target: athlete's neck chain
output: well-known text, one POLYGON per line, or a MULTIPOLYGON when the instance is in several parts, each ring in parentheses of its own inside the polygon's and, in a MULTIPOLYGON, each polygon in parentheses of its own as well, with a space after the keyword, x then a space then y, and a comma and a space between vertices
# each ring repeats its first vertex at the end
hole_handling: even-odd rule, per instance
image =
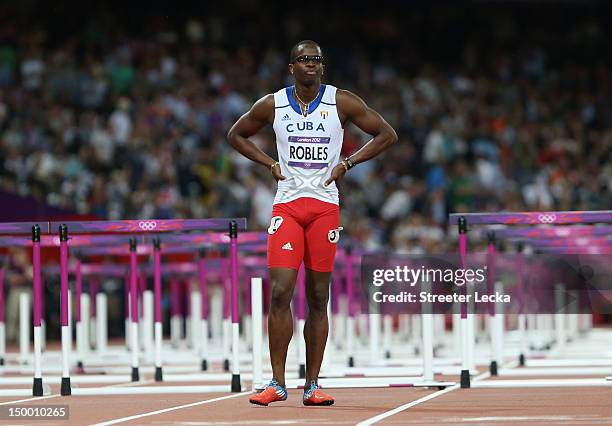
POLYGON ((312 102, 318 97, 318 93, 313 100, 307 103, 302 100, 299 96, 297 92, 297 87, 294 87, 294 91, 293 92, 296 99, 300 104, 301 109, 302 111, 302 115, 306 118, 309 112, 309 107, 312 102))

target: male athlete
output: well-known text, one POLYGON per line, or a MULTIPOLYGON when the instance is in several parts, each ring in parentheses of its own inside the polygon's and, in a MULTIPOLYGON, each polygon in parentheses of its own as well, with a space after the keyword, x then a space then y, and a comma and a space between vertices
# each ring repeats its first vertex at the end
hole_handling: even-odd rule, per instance
POLYGON ((291 51, 288 68, 296 84, 265 96, 259 100, 233 125, 228 134, 229 143, 244 156, 269 168, 278 184, 270 226, 268 230, 268 264, 272 285, 270 310, 268 320, 269 346, 273 374, 273 378, 264 390, 250 399, 250 403, 267 406, 271 402, 286 400, 285 367, 288 346, 293 334, 293 322, 290 307, 299 267, 304 261, 306 295, 309 309, 304 328, 306 347, 306 381, 303 398, 303 405, 327 406, 334 404, 334 399, 322 392, 317 382, 328 334, 327 306, 329 295, 329 287, 340 230, 339 223, 339 201, 337 185, 351 168, 376 156, 397 141, 397 135, 390 125, 353 93, 322 83, 324 64, 322 50, 315 41, 305 40, 295 45, 291 51), (343 126, 349 121, 374 137, 354 154, 341 160, 340 153, 343 140, 343 126), (278 162, 271 158, 248 139, 269 123, 276 133, 278 162))

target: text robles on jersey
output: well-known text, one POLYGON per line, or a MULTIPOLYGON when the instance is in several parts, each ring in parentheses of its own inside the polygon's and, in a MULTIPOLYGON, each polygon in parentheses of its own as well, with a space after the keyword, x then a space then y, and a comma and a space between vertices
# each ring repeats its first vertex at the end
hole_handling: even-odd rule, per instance
POLYGON ((289 166, 302 166, 307 165, 308 168, 324 168, 328 163, 328 145, 330 142, 330 138, 328 137, 293 136, 289 136, 288 140, 289 144, 289 166))

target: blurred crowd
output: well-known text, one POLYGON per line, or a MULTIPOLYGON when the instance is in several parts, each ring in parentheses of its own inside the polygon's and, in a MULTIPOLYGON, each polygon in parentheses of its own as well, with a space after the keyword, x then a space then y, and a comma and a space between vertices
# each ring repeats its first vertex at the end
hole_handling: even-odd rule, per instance
MULTIPOLYGON (((344 231, 367 248, 391 247, 400 251, 444 251, 447 213, 464 211, 609 209, 612 204, 612 71, 609 59, 598 47, 609 43, 609 28, 595 19, 580 19, 542 39, 536 25, 525 29, 509 21, 489 19, 495 34, 483 37, 468 35, 454 43, 452 29, 444 33, 445 14, 421 20, 395 15, 373 16, 352 10, 358 31, 351 36, 320 36, 327 62, 326 81, 357 93, 398 131, 399 141, 389 152, 350 171, 340 189, 344 231), (423 46, 415 33, 424 28, 445 39, 446 58, 428 38, 423 46)), ((276 185, 268 170, 241 157, 228 146, 225 136, 230 126, 257 98, 291 84, 287 71, 289 47, 302 38, 317 38, 317 32, 293 20, 277 26, 278 38, 270 41, 268 28, 255 43, 258 26, 269 28, 269 22, 250 22, 241 29, 217 16, 201 16, 135 31, 119 23, 85 27, 74 36, 60 37, 41 28, 24 29, 7 20, 0 25, 0 189, 36 198, 48 204, 108 219, 161 218, 249 217, 251 230, 267 228, 276 185)), ((350 154, 370 138, 351 125, 346 127, 343 154, 350 154)), ((271 155, 276 156, 274 134, 268 128, 252 139, 271 155)), ((345 13, 328 13, 326 26, 342 32, 345 13)))

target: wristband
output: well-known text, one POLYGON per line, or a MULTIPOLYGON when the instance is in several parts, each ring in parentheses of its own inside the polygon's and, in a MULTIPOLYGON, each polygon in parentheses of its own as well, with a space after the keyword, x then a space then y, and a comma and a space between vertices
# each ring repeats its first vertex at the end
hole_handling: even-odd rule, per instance
POLYGON ((345 168, 345 173, 347 172, 349 168, 347 164, 346 160, 343 160, 339 163, 345 168))
POLYGON ((346 162, 347 171, 355 166, 355 164, 351 161, 350 157, 351 156, 347 157, 343 160, 346 162))
POLYGON ((278 163, 280 162, 274 162, 270 167, 270 171, 272 172, 274 167, 281 164, 278 163))

